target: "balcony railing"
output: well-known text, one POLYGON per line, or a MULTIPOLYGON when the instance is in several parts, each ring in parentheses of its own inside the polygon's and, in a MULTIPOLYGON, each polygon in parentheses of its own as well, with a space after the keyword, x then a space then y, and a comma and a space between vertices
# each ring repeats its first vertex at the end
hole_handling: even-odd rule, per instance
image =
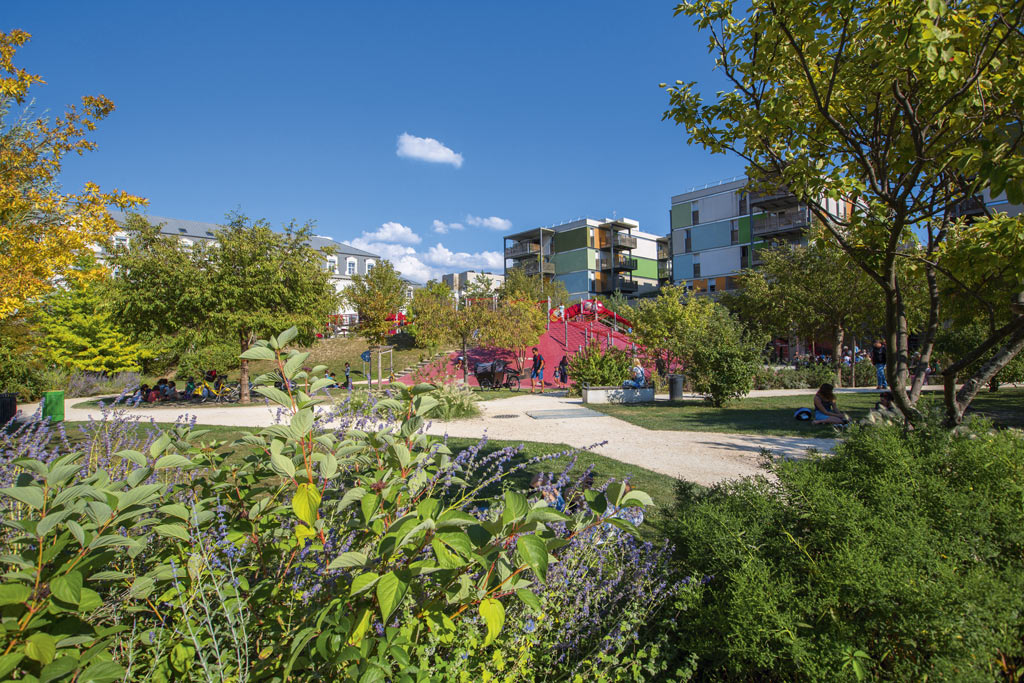
POLYGON ((774 215, 770 214, 759 217, 755 217, 753 231, 754 236, 761 236, 806 230, 810 223, 810 213, 806 208, 795 211, 787 212, 781 215, 774 215))
POLYGON ((658 280, 670 280, 672 277, 672 265, 658 265, 658 280))
POLYGON ((534 261, 527 261, 521 265, 527 275, 536 275, 540 274, 547 275, 555 275, 555 267, 554 263, 534 261))
POLYGON ((637 260, 617 253, 614 258, 607 257, 601 258, 597 260, 597 270, 631 271, 636 269, 638 265, 637 260))
POLYGON ((751 207, 774 211, 781 210, 785 208, 795 206, 799 204, 797 197, 784 188, 782 188, 773 192, 765 194, 751 193, 749 203, 751 207))
POLYGON ((657 260, 669 260, 672 256, 670 247, 665 247, 659 246, 657 253, 657 260))
POLYGON ((615 233, 611 239, 611 243, 614 247, 632 250, 637 248, 637 239, 631 236, 615 233))
POLYGON ((541 245, 533 242, 519 242, 512 246, 505 248, 505 258, 515 258, 539 254, 541 250, 541 245))

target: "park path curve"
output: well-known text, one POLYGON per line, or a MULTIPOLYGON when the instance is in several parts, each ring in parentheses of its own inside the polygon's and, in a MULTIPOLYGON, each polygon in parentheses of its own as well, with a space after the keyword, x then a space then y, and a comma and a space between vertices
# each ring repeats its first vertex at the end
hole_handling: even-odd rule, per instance
MULTIPOLYGON (((836 440, 710 432, 650 430, 589 409, 577 398, 554 395, 522 395, 478 403, 482 415, 476 418, 431 423, 429 433, 457 437, 478 438, 485 434, 491 439, 507 441, 533 441, 563 443, 669 476, 707 485, 755 474, 761 471, 762 449, 770 450, 775 457, 791 459, 806 457, 809 448, 831 452, 836 440)), ((266 426, 275 423, 277 411, 265 405, 239 406, 219 406, 206 404, 189 409, 185 407, 162 408, 158 407, 124 408, 128 413, 148 421, 173 422, 187 414, 196 416, 197 424, 248 427, 266 426)), ((65 407, 65 420, 84 421, 102 418, 99 408, 75 408, 85 399, 67 399, 65 407)), ((30 404, 21 406, 22 414, 32 414, 39 406, 30 404)))

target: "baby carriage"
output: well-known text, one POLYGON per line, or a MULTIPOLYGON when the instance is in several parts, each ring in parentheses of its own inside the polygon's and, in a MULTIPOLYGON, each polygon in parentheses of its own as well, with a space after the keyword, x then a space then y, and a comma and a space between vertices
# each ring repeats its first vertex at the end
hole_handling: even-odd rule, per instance
POLYGON ((517 370, 501 360, 497 360, 487 363, 477 363, 474 373, 481 388, 497 390, 501 388, 507 388, 515 392, 520 389, 520 376, 517 370))

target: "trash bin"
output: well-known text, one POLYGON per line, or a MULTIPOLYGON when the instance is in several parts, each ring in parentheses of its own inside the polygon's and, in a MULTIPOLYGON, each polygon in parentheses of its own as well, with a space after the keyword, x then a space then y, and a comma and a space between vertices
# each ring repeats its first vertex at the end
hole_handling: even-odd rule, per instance
POLYGON ((0 393, 0 427, 3 427, 13 419, 17 410, 17 393, 0 393))
POLYGON ((669 396, 670 400, 682 400, 684 389, 684 375, 680 374, 673 374, 668 376, 669 382, 669 396))
POLYGON ((49 391, 43 393, 42 419, 49 418, 51 423, 63 422, 64 418, 64 401, 65 391, 49 391))

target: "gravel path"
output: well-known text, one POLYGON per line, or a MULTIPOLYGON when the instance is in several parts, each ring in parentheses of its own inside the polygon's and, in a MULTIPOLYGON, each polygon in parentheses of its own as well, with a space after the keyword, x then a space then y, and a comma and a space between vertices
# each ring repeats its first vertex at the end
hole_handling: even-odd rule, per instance
MULTIPOLYGON (((518 396, 479 403, 481 417, 445 423, 434 422, 429 429, 432 434, 476 438, 485 435, 496 440, 554 442, 591 450, 601 455, 667 475, 706 485, 759 473, 762 448, 771 450, 774 456, 791 459, 805 457, 809 449, 831 451, 836 440, 721 433, 649 430, 586 408, 578 398, 524 393, 518 396)), ((266 426, 274 423, 276 410, 265 406, 226 406, 204 405, 188 410, 184 407, 128 409, 131 414, 161 422, 172 422, 185 413, 196 414, 198 424, 251 427, 266 426)), ((65 406, 65 418, 70 421, 85 421, 101 417, 99 409, 71 407, 85 399, 67 399, 65 406)), ((32 414, 38 406, 30 404, 19 406, 23 414, 32 414)))

